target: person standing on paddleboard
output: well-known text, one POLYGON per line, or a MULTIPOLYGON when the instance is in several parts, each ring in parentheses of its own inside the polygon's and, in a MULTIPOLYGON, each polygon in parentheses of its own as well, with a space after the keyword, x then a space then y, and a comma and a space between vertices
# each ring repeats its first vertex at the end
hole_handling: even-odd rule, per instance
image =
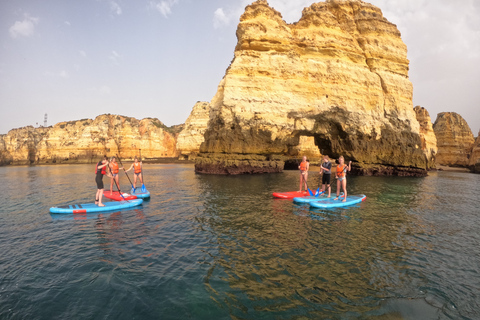
POLYGON ((104 158, 97 163, 95 171, 96 172, 96 176, 95 180, 97 185, 97 190, 95 204, 102 207, 105 206, 102 202, 103 192, 104 192, 103 175, 105 175, 110 176, 110 175, 107 171, 108 164, 109 164, 108 160, 106 156, 104 156, 104 158))
POLYGON ((343 188, 344 196, 343 202, 346 202, 347 197, 346 182, 346 172, 351 170, 351 160, 348 165, 348 166, 344 164, 344 157, 340 155, 339 160, 338 158, 339 163, 336 168, 337 190, 336 194, 336 198, 333 200, 338 200, 340 194, 340 190, 341 186, 343 188))
POLYGON ((139 158, 135 157, 134 162, 128 170, 126 170, 126 172, 130 171, 133 167, 134 171, 134 178, 133 187, 135 190, 136 186, 137 177, 139 178, 141 183, 143 184, 142 171, 142 162, 137 159, 139 158))
POLYGON ((302 181, 306 192, 308 189, 307 182, 308 176, 309 164, 307 161, 307 157, 305 156, 303 156, 302 161, 299 166, 300 174, 300 183, 299 192, 303 191, 302 190, 302 181))
POLYGON ((332 197, 331 196, 331 188, 330 184, 331 180, 331 171, 332 165, 329 159, 328 155, 324 155, 323 160, 324 158, 324 160, 320 168, 320 176, 323 172, 322 181, 322 192, 326 193, 327 187, 328 189, 328 198, 332 197))
MULTIPOLYGON (((113 190, 114 178, 119 189, 120 187, 119 178, 119 169, 123 169, 124 168, 119 168, 119 166, 117 162, 116 163, 116 159, 114 156, 111 158, 111 162, 109 164, 110 171, 112 174, 111 178, 110 191, 110 195, 112 195, 113 190)), ((118 191, 120 195, 121 193, 120 189, 118 191)))

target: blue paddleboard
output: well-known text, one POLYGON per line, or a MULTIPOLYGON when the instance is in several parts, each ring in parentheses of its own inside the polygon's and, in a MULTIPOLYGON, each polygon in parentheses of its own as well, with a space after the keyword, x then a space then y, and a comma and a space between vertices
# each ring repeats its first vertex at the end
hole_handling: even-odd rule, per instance
POLYGON ((150 193, 146 188, 145 191, 142 191, 141 188, 136 188, 134 193, 131 194, 135 196, 138 198, 145 199, 150 197, 150 193))
POLYGON ((313 208, 331 208, 349 206, 363 201, 367 198, 366 197, 365 195, 348 195, 345 203, 341 197, 340 196, 338 200, 332 200, 336 198, 335 197, 327 198, 327 200, 310 202, 310 207, 313 208))
POLYGON ((108 202, 102 203, 106 206, 100 207, 93 203, 83 204, 78 204, 55 207, 50 208, 50 213, 87 213, 108 211, 115 210, 119 210, 133 207, 141 205, 144 201, 141 199, 133 199, 135 200, 123 201, 118 201, 108 202))
MULTIPOLYGON (((331 199, 333 199, 337 196, 334 194, 330 196, 332 197, 329 198, 321 194, 322 195, 316 196, 311 196, 297 197, 293 198, 293 202, 300 204, 311 203, 309 202, 319 201, 323 201, 331 199)), ((343 194, 342 192, 340 196, 343 200, 343 194)))

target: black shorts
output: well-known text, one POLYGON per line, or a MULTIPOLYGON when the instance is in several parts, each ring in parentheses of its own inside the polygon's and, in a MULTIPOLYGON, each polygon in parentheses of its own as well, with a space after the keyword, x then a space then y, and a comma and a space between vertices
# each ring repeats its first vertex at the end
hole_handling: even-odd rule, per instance
POLYGON ((331 178, 331 174, 323 174, 322 179, 322 185, 325 184, 329 185, 330 183, 331 178))
POLYGON ((95 180, 97 184, 97 189, 104 189, 103 179, 103 175, 101 174, 97 174, 95 180))

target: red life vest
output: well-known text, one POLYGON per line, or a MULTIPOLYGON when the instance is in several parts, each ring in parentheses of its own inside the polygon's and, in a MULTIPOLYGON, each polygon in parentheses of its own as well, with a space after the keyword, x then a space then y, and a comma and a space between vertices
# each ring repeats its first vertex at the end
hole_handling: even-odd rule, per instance
MULTIPOLYGON (((104 166, 101 170, 101 174, 104 175, 106 174, 106 166, 104 166)), ((95 171, 96 175, 98 173, 98 169, 99 163, 101 166, 101 162, 100 162, 98 163, 97 163, 95 171)))
POLYGON ((137 173, 141 173, 142 169, 141 171, 141 165, 139 162, 137 163, 132 164, 134 165, 134 173, 139 174, 137 173))

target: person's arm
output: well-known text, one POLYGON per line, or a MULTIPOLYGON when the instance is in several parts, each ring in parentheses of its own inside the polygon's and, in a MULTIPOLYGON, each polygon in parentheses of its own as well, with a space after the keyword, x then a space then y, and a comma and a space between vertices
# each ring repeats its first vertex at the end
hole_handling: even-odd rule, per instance
POLYGON ((348 170, 349 171, 351 171, 351 165, 352 161, 349 161, 348 170))
POLYGON ((133 167, 134 165, 133 162, 129 169, 128 169, 124 172, 127 172, 131 170, 133 167))

